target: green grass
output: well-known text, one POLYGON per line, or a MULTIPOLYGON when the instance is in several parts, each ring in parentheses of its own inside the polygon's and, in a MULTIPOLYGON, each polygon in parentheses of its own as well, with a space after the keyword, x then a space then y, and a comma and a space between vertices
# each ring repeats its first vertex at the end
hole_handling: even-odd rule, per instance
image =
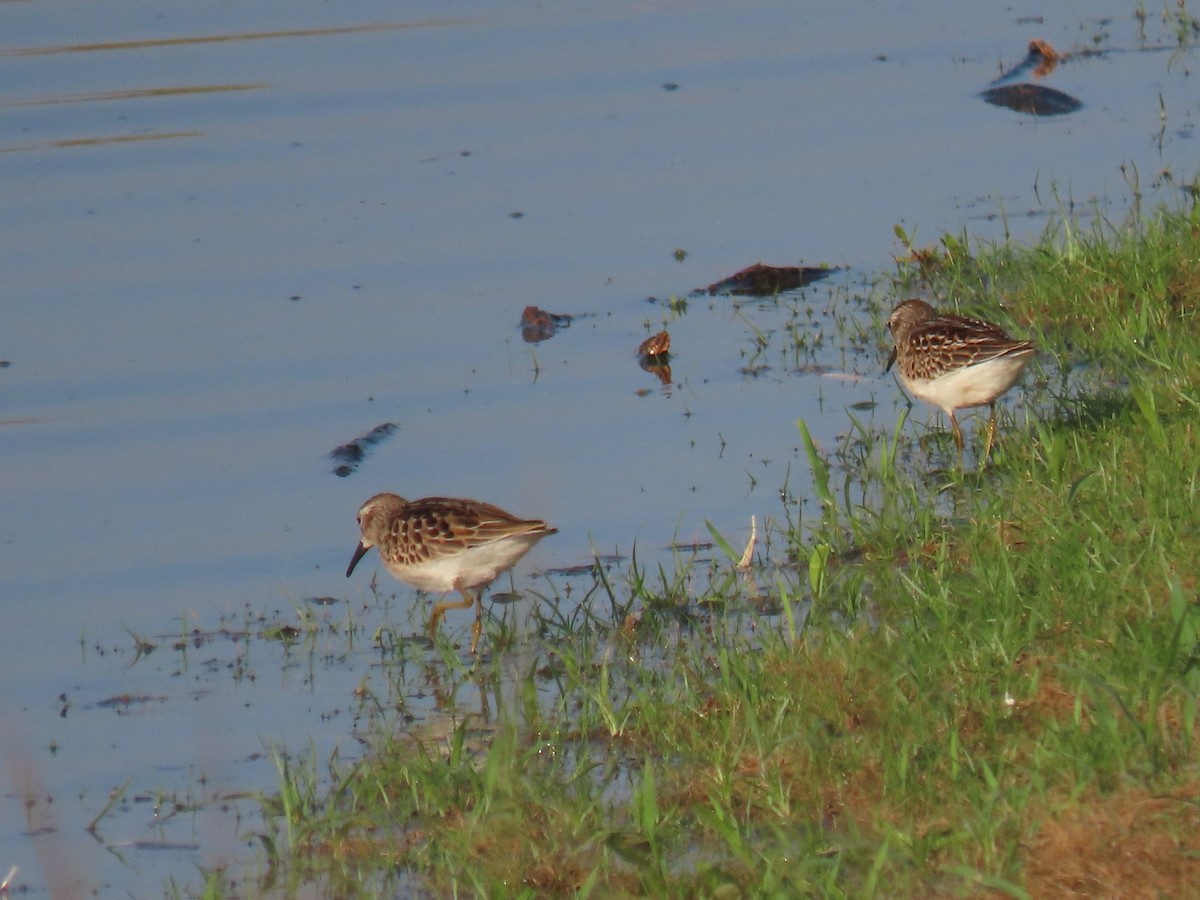
POLYGON ((1200 686, 1200 520, 1200 215, 1164 213, 1131 229, 1059 227, 1035 246, 967 247, 966 238, 948 238, 878 289, 876 335, 892 302, 912 292, 1001 322, 1040 345, 1039 370, 1025 380, 1023 413, 1003 415, 995 465, 981 472, 944 470, 952 450, 928 439, 936 415, 927 408, 881 433, 854 418, 844 446, 821 453, 798 426, 816 478, 810 521, 795 524, 782 541, 798 566, 760 568, 753 586, 728 563, 714 564, 697 600, 682 572, 598 574, 592 592, 569 611, 553 597, 538 642, 444 674, 489 699, 490 715, 456 719, 443 731, 391 730, 356 764, 280 761, 280 795, 263 802, 265 868, 271 888, 313 885, 333 896, 368 896, 417 890, 439 895, 534 896, 1057 896, 1072 892, 1178 897, 1200 881, 1200 763, 1196 717, 1200 686), (763 618, 744 600, 766 592, 779 602, 781 614, 763 618))

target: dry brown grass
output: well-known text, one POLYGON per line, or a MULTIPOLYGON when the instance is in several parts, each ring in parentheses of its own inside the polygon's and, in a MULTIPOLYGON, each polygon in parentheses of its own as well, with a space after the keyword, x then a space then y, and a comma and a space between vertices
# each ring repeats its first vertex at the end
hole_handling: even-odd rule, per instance
POLYGON ((1025 852, 1025 889, 1035 898, 1101 897, 1110 898, 1151 898, 1195 896, 1200 889, 1200 782, 1192 781, 1167 795, 1154 795, 1139 787, 1108 795, 1090 795, 1041 821, 1025 852))

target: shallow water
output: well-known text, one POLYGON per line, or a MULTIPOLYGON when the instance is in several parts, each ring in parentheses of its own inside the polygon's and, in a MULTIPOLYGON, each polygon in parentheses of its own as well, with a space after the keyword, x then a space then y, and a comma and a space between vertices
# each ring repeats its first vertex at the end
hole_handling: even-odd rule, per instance
MULTIPOLYGON (((808 516, 807 468, 794 421, 803 416, 820 444, 834 447, 855 415, 887 429, 904 400, 882 368, 884 343, 861 285, 903 251, 892 231, 899 222, 923 245, 963 228, 980 239, 1037 235, 1052 210, 1091 203, 1119 222, 1134 167, 1145 192, 1162 172, 1191 181, 1197 102, 1187 77, 1195 56, 1145 51, 1130 4, 1112 3, 1080 20, 1077 4, 1041 3, 1036 23, 992 4, 603 3, 477 4, 394 4, 112 5, 38 1, 0 4, 0 253, 3 259, 0 434, 6 515, 0 524, 6 626, 0 636, 1 869, 33 895, 157 893, 168 878, 195 884, 195 867, 249 855, 251 824, 234 837, 217 809, 165 818, 154 795, 210 797, 273 787, 274 767, 263 746, 356 753, 354 690, 373 664, 369 635, 381 620, 420 628, 412 593, 379 575, 380 589, 397 600, 382 608, 368 589, 374 556, 347 582, 358 503, 377 491, 476 496, 559 527, 517 569, 515 583, 536 586, 535 571, 586 564, 597 551, 652 558, 671 542, 709 541, 708 521, 739 544, 751 517, 808 516), (1064 50, 1098 46, 1110 53, 1061 65, 1047 83, 1084 101, 1078 113, 1041 120, 984 104, 977 93, 1022 59, 1033 36, 1064 50), (757 261, 846 267, 787 302, 691 297, 682 316, 665 303, 757 261), (362 618, 364 636, 352 649, 332 634, 293 646, 236 635, 299 619, 301 610, 343 628, 348 615, 362 618), (634 359, 639 342, 668 323, 674 383, 666 389, 634 359), (334 475, 333 449, 385 422, 398 425, 347 478, 334 475), (527 345, 516 327, 527 304, 577 317, 548 341, 527 345), (91 838, 84 829, 126 781, 129 791, 91 838), (790 352, 789 324, 820 348, 811 355, 790 352), (211 636, 186 653, 170 644, 196 627, 211 636), (160 645, 140 660, 127 629, 160 645), (785 485, 800 505, 783 508, 785 485)), ((1150 19, 1147 42, 1173 47, 1172 33, 1150 19)), ((414 710, 436 707, 424 685, 413 683, 414 710)), ((464 635, 469 613, 449 623, 464 635)))

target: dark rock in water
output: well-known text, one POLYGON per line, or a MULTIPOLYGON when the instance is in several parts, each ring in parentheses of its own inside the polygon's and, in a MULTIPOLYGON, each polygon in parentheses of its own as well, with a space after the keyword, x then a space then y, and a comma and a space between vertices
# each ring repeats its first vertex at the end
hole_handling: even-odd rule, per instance
POLYGON ((724 279, 692 292, 693 295, 704 294, 715 295, 719 293, 748 296, 769 296, 803 287, 811 283, 824 278, 836 270, 836 268, 820 267, 775 267, 758 262, 724 279))
POLYGON ((661 357, 668 356, 670 351, 670 335, 665 329, 645 339, 639 347, 637 353, 638 357, 661 357))
POLYGON ((329 454, 334 463, 333 473, 340 477, 346 477, 354 472, 365 459, 370 448, 391 436, 399 428, 395 423, 381 423, 368 432, 343 445, 338 446, 329 454))
POLYGON ((637 353, 639 365, 642 369, 656 376, 664 387, 669 387, 672 382, 672 377, 670 363, 670 335, 665 329, 645 339, 639 347, 637 353))
POLYGON ((1083 105, 1082 101, 1070 95, 1052 88, 1028 83, 1021 83, 990 88, 979 95, 990 105, 1005 107, 1021 113, 1042 117, 1064 115, 1080 109, 1083 105))
POLYGON ((552 337, 558 329, 570 327, 572 316, 551 313, 534 306, 527 306, 522 313, 521 325, 522 339, 528 343, 536 343, 552 337))

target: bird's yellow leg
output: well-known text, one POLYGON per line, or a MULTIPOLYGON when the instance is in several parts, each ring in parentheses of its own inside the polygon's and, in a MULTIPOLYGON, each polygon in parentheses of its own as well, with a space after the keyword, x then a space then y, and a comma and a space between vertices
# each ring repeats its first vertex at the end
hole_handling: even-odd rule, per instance
POLYGON ((467 609, 475 600, 464 590, 461 600, 441 600, 434 607, 431 616, 429 626, 431 639, 436 639, 438 623, 448 609, 467 609))
POLYGON ((477 594, 475 601, 476 605, 476 616, 472 626, 472 638, 470 646, 470 652, 474 656, 480 638, 482 627, 482 599, 480 594, 477 594))
POLYGON ((950 416, 952 427, 952 431, 958 452, 959 460, 959 469, 962 470, 963 466, 964 444, 964 437, 953 411, 951 411, 950 416))
POLYGON ((991 412, 990 414, 987 434, 987 438, 983 462, 986 464, 993 448, 996 429, 996 412, 994 403, 989 404, 991 412))

